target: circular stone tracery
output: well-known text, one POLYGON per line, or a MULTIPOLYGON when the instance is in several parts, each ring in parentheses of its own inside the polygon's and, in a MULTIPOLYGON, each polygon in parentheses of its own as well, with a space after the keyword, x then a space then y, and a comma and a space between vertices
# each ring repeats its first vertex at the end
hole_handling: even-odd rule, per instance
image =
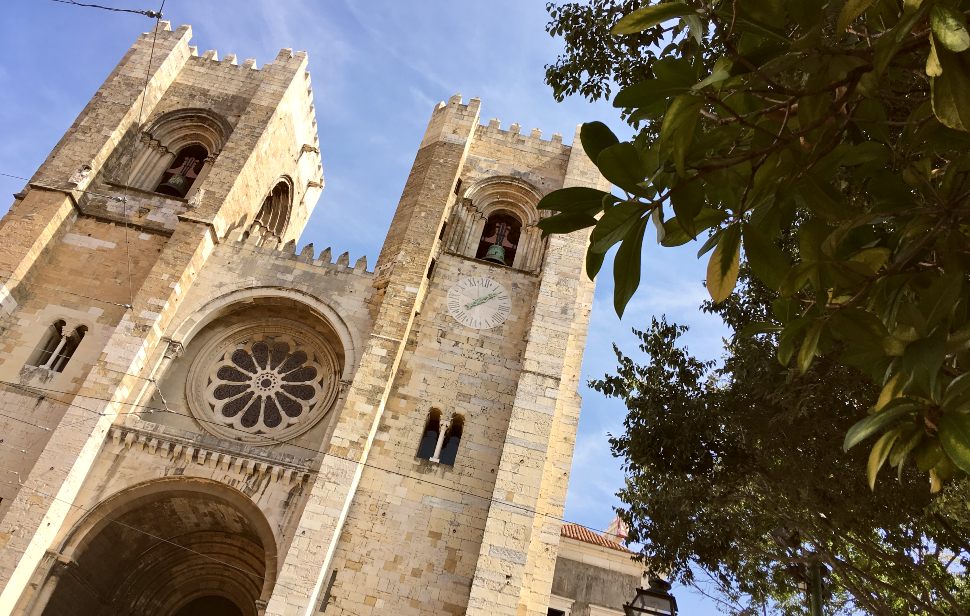
POLYGON ((189 397, 192 409, 206 429, 222 436, 247 441, 276 441, 294 436, 309 428, 330 409, 336 397, 339 371, 335 355, 328 345, 294 326, 278 322, 244 327, 212 341, 201 350, 194 360, 190 377, 189 397))

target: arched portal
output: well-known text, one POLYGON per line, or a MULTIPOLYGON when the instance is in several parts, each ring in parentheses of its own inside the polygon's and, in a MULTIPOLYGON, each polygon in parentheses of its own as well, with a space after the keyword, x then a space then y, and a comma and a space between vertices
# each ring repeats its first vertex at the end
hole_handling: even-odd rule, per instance
POLYGON ((121 493, 99 506, 73 530, 62 550, 62 557, 45 584, 43 616, 198 616, 257 616, 257 601, 268 599, 276 573, 276 550, 272 530, 256 506, 243 495, 223 485, 208 481, 176 479, 152 482, 121 493))

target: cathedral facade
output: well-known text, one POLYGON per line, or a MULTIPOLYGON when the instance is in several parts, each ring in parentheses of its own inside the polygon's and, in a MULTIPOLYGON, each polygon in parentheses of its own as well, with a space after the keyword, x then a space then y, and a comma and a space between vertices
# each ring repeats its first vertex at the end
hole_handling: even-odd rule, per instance
POLYGON ((377 261, 296 244, 324 186, 306 54, 285 50, 264 67, 192 48, 191 29, 162 23, 129 50, 15 201, 0 225, 0 525, 0 614, 215 616, 396 614, 521 615, 617 613, 617 598, 570 596, 594 566, 613 573, 629 597, 640 577, 622 546, 563 529, 562 516, 580 406, 577 390, 593 290, 584 270, 585 232, 542 238, 537 226, 541 196, 564 186, 609 187, 580 148, 479 120, 479 100, 454 97, 434 109, 377 261))

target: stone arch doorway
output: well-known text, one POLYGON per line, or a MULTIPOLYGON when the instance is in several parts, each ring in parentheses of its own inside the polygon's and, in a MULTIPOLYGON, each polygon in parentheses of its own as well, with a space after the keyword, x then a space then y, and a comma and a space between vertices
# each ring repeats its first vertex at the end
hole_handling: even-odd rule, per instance
POLYGON ((48 616, 258 616, 259 606, 268 599, 276 574, 276 545, 271 528, 257 507, 244 495, 222 484, 205 480, 175 479, 150 482, 123 492, 105 501, 84 518, 72 531, 44 585, 33 613, 48 616))

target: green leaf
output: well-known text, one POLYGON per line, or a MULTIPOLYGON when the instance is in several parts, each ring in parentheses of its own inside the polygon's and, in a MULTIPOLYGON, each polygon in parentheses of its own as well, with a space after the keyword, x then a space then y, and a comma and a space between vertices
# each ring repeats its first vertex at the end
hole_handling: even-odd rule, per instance
POLYGON ((825 322, 821 320, 815 320, 809 328, 798 354, 797 362, 798 368, 800 373, 804 374, 810 366, 816 353, 819 340, 825 322))
POLYGON ((541 199, 537 205, 537 209, 563 212, 566 213, 594 215, 603 209, 604 198, 613 197, 610 193, 587 187, 570 187, 553 191, 541 199))
POLYGON ((970 63, 964 54, 957 55, 944 49, 936 49, 942 72, 941 76, 931 78, 931 97, 933 112, 941 123, 956 130, 966 131, 970 130, 970 63))
POLYGON ((942 402, 942 405, 945 410, 954 410, 966 403, 970 393, 970 373, 963 373, 952 380, 946 387, 942 402))
POLYGON ((929 33, 928 37, 929 39, 930 49, 926 60, 925 69, 926 74, 931 77, 939 77, 942 73, 942 69, 936 49, 933 35, 929 33))
POLYGON ((596 224, 590 238, 590 250, 601 253, 607 252, 611 246, 620 241, 628 234, 630 228, 636 224, 637 219, 647 211, 647 207, 638 201, 632 200, 623 202, 606 210, 604 214, 596 224))
POLYGON ((692 179, 684 179, 674 186, 670 193, 670 201, 678 223, 686 234, 691 237, 696 236, 697 231, 695 227, 694 221, 705 205, 705 198, 703 186, 700 180, 692 179))
POLYGON ((746 224, 743 231, 744 246, 747 262, 756 276, 772 289, 777 289, 791 266, 788 256, 756 226, 752 224, 746 224))
POLYGON ((611 31, 613 35, 635 34, 671 19, 683 17, 697 12, 682 2, 669 2, 641 8, 623 17, 614 25, 611 31))
POLYGON ((891 450, 893 445, 900 435, 901 429, 897 428, 882 435, 873 446, 867 464, 867 478, 870 489, 873 490, 878 472, 885 462, 891 450))
POLYGON ((719 303, 723 301, 732 293, 738 279, 741 235, 739 225, 732 225, 725 230, 712 253, 707 270, 707 288, 714 302, 719 303))
MULTIPOLYGON (((684 229, 677 216, 664 222, 665 236, 661 244, 666 247, 680 246, 696 238, 696 236, 688 234, 684 229)), ((705 208, 693 219, 693 225, 697 233, 718 225, 726 219, 727 215, 722 211, 709 208, 705 208)))
POLYGON ((569 233, 577 230, 596 225, 598 220, 589 214, 583 214, 563 213, 542 219, 537 225, 544 236, 552 233, 559 234, 569 233))
POLYGON ((642 245, 645 230, 648 222, 648 218, 642 218, 637 225, 630 229, 628 234, 623 240, 616 254, 614 261, 614 306, 618 316, 622 318, 626 306, 640 284, 642 245))
POLYGON ((607 147, 601 151, 595 162, 603 176, 612 183, 625 191, 642 196, 649 196, 646 190, 638 185, 645 180, 645 169, 638 152, 634 145, 628 142, 623 142, 607 147))
POLYGON ((943 450, 954 464, 963 471, 970 473, 970 414, 949 412, 942 415, 938 425, 938 434, 943 450))
POLYGON ((698 91, 708 86, 722 82, 730 77, 730 73, 733 63, 731 59, 726 57, 722 57, 717 60, 713 66, 711 75, 694 85, 691 90, 698 91))
POLYGON ((874 411, 878 412, 892 401, 900 396, 905 382, 901 377, 900 373, 896 373, 886 382, 882 390, 874 407, 874 411))
POLYGON ((599 272, 605 258, 605 253, 598 253, 588 248, 586 255, 586 269, 587 277, 592 281, 599 272))
POLYGON ((968 33, 966 20, 963 14, 942 3, 935 3, 930 10, 930 24, 933 33, 943 46, 953 52, 961 52, 970 48, 970 33, 968 33))
POLYGON ((704 37, 704 27, 699 15, 695 13, 694 14, 686 15, 683 19, 688 28, 689 33, 694 39, 698 45, 702 45, 704 37))
POLYGON ((921 444, 914 453, 914 460, 919 470, 926 472, 935 467, 939 462, 943 456, 942 447, 938 439, 934 438, 921 444))
POLYGON ((862 441, 869 437, 918 408, 916 404, 900 400, 889 405, 881 411, 867 416, 852 426, 847 432, 843 444, 843 451, 847 451, 862 441))
POLYGON ((871 6, 876 0, 847 0, 840 12, 837 22, 837 32, 841 34, 845 32, 848 26, 871 6))
POLYGON ((961 295, 963 284, 963 275, 951 273, 937 279, 931 286, 920 294, 919 307, 928 328, 934 328, 953 311, 961 295))
POLYGON ((611 146, 618 144, 619 140, 609 127, 607 127, 604 123, 597 121, 582 124, 580 131, 580 139, 584 150, 589 158, 595 162, 603 150, 611 146))
POLYGON ((670 155, 663 158, 672 158, 679 174, 684 176, 686 154, 693 141, 696 127, 703 101, 700 97, 691 95, 680 95, 673 99, 664 117, 660 132, 658 146, 662 154, 669 149, 670 155))
POLYGON ((687 74, 683 81, 670 81, 659 79, 646 80, 627 87, 621 90, 614 99, 613 106, 620 108, 638 108, 647 107, 665 101, 669 97, 687 92, 694 85, 693 72, 687 74))

